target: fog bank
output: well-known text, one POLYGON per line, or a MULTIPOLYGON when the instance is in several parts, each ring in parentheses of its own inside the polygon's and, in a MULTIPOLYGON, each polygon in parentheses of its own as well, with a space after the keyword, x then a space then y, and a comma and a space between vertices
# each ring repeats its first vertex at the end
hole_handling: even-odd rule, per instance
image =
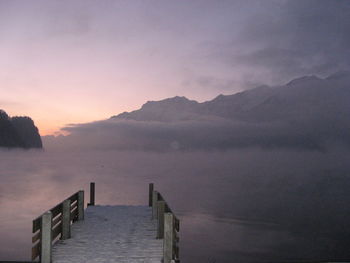
POLYGON ((215 259, 225 262, 232 262, 232 255, 243 260, 240 262, 256 262, 257 257, 265 260, 310 259, 342 259, 350 257, 347 247, 350 236, 347 225, 350 219, 349 196, 348 191, 350 185, 348 151, 339 149, 326 152, 290 150, 262 150, 255 147, 232 151, 203 151, 181 152, 107 151, 89 150, 68 152, 54 151, 1 151, 0 165, 1 169, 0 178, 1 232, 4 244, 0 253, 3 259, 27 259, 30 247, 30 226, 31 220, 72 193, 82 188, 86 190, 90 181, 96 181, 97 204, 147 204, 147 183, 154 182, 158 190, 162 192, 173 209, 183 221, 181 236, 181 257, 186 262, 208 261, 215 259), (193 243, 198 237, 202 238, 201 244, 193 243), (217 240, 216 245, 211 247, 211 240, 217 240), (233 235, 236 241, 230 244, 233 235), (203 254, 203 246, 207 250, 203 254))

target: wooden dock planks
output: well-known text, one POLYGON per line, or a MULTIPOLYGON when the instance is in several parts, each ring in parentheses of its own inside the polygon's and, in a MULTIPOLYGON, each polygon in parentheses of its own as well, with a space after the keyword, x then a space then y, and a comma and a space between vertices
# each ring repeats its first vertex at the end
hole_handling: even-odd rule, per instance
POLYGON ((106 262, 131 263, 160 263, 163 256, 163 240, 156 239, 157 233, 157 221, 152 219, 152 208, 145 206, 90 206, 86 209, 84 221, 79 221, 72 226, 72 238, 58 241, 53 248, 53 261, 56 263, 85 262, 98 262, 102 263, 106 262))

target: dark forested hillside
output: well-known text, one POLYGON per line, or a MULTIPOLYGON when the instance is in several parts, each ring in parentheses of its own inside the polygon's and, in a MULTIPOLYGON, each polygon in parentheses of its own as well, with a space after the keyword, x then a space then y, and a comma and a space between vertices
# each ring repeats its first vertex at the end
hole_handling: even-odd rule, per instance
POLYGON ((11 148, 15 147, 26 148, 42 148, 42 143, 40 135, 37 128, 34 124, 33 120, 28 117, 12 117, 14 118, 9 117, 5 111, 0 110, 0 147, 4 147, 11 148))

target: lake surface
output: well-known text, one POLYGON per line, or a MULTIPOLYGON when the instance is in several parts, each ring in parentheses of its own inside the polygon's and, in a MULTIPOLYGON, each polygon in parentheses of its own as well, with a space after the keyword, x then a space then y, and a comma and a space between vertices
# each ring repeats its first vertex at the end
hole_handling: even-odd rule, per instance
POLYGON ((254 149, 226 152, 179 152, 165 153, 143 152, 95 151, 78 152, 0 150, 0 243, 0 260, 26 260, 30 258, 31 240, 31 224, 33 219, 78 190, 88 191, 89 182, 96 181, 96 204, 127 204, 132 205, 147 204, 149 182, 153 182, 158 190, 162 193, 181 220, 180 243, 180 252, 181 260, 186 263, 203 262, 262 262, 304 260, 343 260, 350 259, 348 245, 350 240, 349 195, 347 191, 350 186, 349 152, 340 150, 326 153, 310 152, 269 151, 254 149))

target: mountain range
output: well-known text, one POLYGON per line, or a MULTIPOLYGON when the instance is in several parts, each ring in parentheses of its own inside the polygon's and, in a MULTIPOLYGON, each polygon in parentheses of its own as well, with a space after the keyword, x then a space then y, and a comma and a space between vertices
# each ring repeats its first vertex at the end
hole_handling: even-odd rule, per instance
POLYGON ((100 148, 132 149, 165 151, 170 150, 205 150, 218 149, 223 150, 246 147, 279 148, 291 148, 323 151, 327 150, 330 146, 339 145, 343 147, 350 147, 350 72, 342 71, 324 78, 313 76, 306 76, 295 79, 284 85, 276 86, 262 86, 230 95, 220 95, 210 101, 200 102, 177 96, 158 101, 148 101, 140 109, 130 112, 125 112, 102 121, 67 126, 63 130, 72 135, 60 138, 78 146, 100 148))
POLYGON ((122 119, 142 121, 156 121, 167 122, 187 120, 201 119, 205 116, 216 117, 247 122, 259 122, 257 123, 276 121, 299 121, 319 117, 326 118, 329 122, 333 119, 347 119, 350 108, 350 72, 344 71, 332 75, 324 79, 313 76, 307 76, 295 79, 283 86, 274 87, 262 86, 231 95, 220 95, 212 100, 201 103, 178 96, 159 101, 150 101, 146 103, 138 110, 130 112, 125 112, 112 117, 114 119, 122 119))
POLYGON ((34 124, 33 120, 28 117, 9 117, 6 111, 0 110, 0 147, 15 148, 15 147, 24 148, 42 148, 42 143, 40 135, 37 128, 34 124))

